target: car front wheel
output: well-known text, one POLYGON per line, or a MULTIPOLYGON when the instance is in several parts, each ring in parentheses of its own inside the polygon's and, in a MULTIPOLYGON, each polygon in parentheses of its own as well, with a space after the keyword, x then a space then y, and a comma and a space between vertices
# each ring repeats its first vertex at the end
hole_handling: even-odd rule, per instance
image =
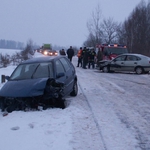
POLYGON ((142 67, 136 67, 135 70, 136 74, 142 74, 144 70, 143 69, 142 67))
POLYGON ((77 96, 78 92, 78 88, 77 81, 74 81, 73 90, 70 94, 72 96, 77 96))
POLYGON ((104 66, 103 68, 103 72, 106 73, 110 72, 109 71, 109 67, 108 66, 104 66))

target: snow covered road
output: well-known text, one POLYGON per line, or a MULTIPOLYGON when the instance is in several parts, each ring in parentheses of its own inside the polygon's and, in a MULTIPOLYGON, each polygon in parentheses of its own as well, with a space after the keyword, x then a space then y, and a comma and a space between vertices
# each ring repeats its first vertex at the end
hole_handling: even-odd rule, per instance
MULTIPOLYGON (((78 76, 79 84, 84 94, 88 100, 89 104, 100 129, 101 134, 103 139, 103 143, 108 150, 129 150, 140 149, 149 150, 150 148, 150 88, 150 75, 141 75, 122 73, 103 73, 98 70, 94 69, 88 69, 76 68, 78 76)), ((74 57, 74 64, 76 64, 75 59, 74 57)))

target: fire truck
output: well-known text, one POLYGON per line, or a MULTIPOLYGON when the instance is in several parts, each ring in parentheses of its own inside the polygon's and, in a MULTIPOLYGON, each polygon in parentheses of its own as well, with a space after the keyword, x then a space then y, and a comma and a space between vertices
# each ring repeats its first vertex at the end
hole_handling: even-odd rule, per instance
POLYGON ((128 53, 127 47, 125 45, 117 44, 100 44, 102 45, 97 45, 97 48, 101 48, 103 55, 103 60, 111 60, 115 58, 117 56, 124 53, 128 53))

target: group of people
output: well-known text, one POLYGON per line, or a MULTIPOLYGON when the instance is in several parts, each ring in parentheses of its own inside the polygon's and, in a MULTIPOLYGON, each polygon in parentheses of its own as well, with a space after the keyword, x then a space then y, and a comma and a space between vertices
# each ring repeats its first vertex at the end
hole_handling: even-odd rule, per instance
POLYGON ((64 49, 63 49, 59 51, 60 55, 65 55, 66 56, 67 55, 69 60, 72 62, 72 58, 74 55, 74 51, 72 47, 71 45, 70 47, 67 51, 66 53, 64 49))
MULTIPOLYGON (((100 48, 96 54, 96 50, 95 52, 94 48, 90 48, 84 47, 85 48, 80 47, 80 49, 79 49, 77 54, 78 60, 77 67, 81 67, 85 69, 87 69, 87 66, 89 69, 92 65, 93 70, 95 67, 95 63, 98 67, 99 65, 99 60, 100 62, 103 58, 103 54, 100 48)), ((68 57, 68 58, 72 63, 72 58, 75 54, 74 50, 73 49, 71 45, 70 47, 65 53, 65 50, 63 49, 59 51, 60 53, 60 55, 64 55, 68 57)))
POLYGON ((79 50, 77 55, 78 57, 78 62, 77 67, 81 66, 82 67, 85 69, 87 69, 87 66, 89 69, 92 65, 93 70, 95 68, 95 64, 96 62, 97 66, 99 65, 99 63, 98 65, 99 61, 103 59, 103 55, 101 50, 99 49, 97 53, 96 52, 94 49, 94 48, 89 49, 89 48, 84 47, 84 48, 83 50, 81 46, 80 49, 81 50, 79 50))

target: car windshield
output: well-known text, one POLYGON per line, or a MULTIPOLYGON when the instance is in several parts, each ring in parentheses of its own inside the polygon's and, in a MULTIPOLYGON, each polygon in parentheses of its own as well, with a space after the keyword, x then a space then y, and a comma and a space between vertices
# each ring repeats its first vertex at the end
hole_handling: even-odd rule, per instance
POLYGON ((104 53, 106 53, 108 55, 112 54, 116 54, 119 55, 124 53, 128 53, 128 50, 125 48, 116 48, 112 47, 114 48, 111 47, 110 48, 106 48, 104 49, 104 53))
POLYGON ((48 77, 52 78, 54 77, 53 73, 53 69, 52 64, 51 62, 47 63, 40 63, 26 64, 22 64, 18 66, 12 74, 10 78, 10 80, 18 80, 29 79, 44 78, 48 78, 48 77))

